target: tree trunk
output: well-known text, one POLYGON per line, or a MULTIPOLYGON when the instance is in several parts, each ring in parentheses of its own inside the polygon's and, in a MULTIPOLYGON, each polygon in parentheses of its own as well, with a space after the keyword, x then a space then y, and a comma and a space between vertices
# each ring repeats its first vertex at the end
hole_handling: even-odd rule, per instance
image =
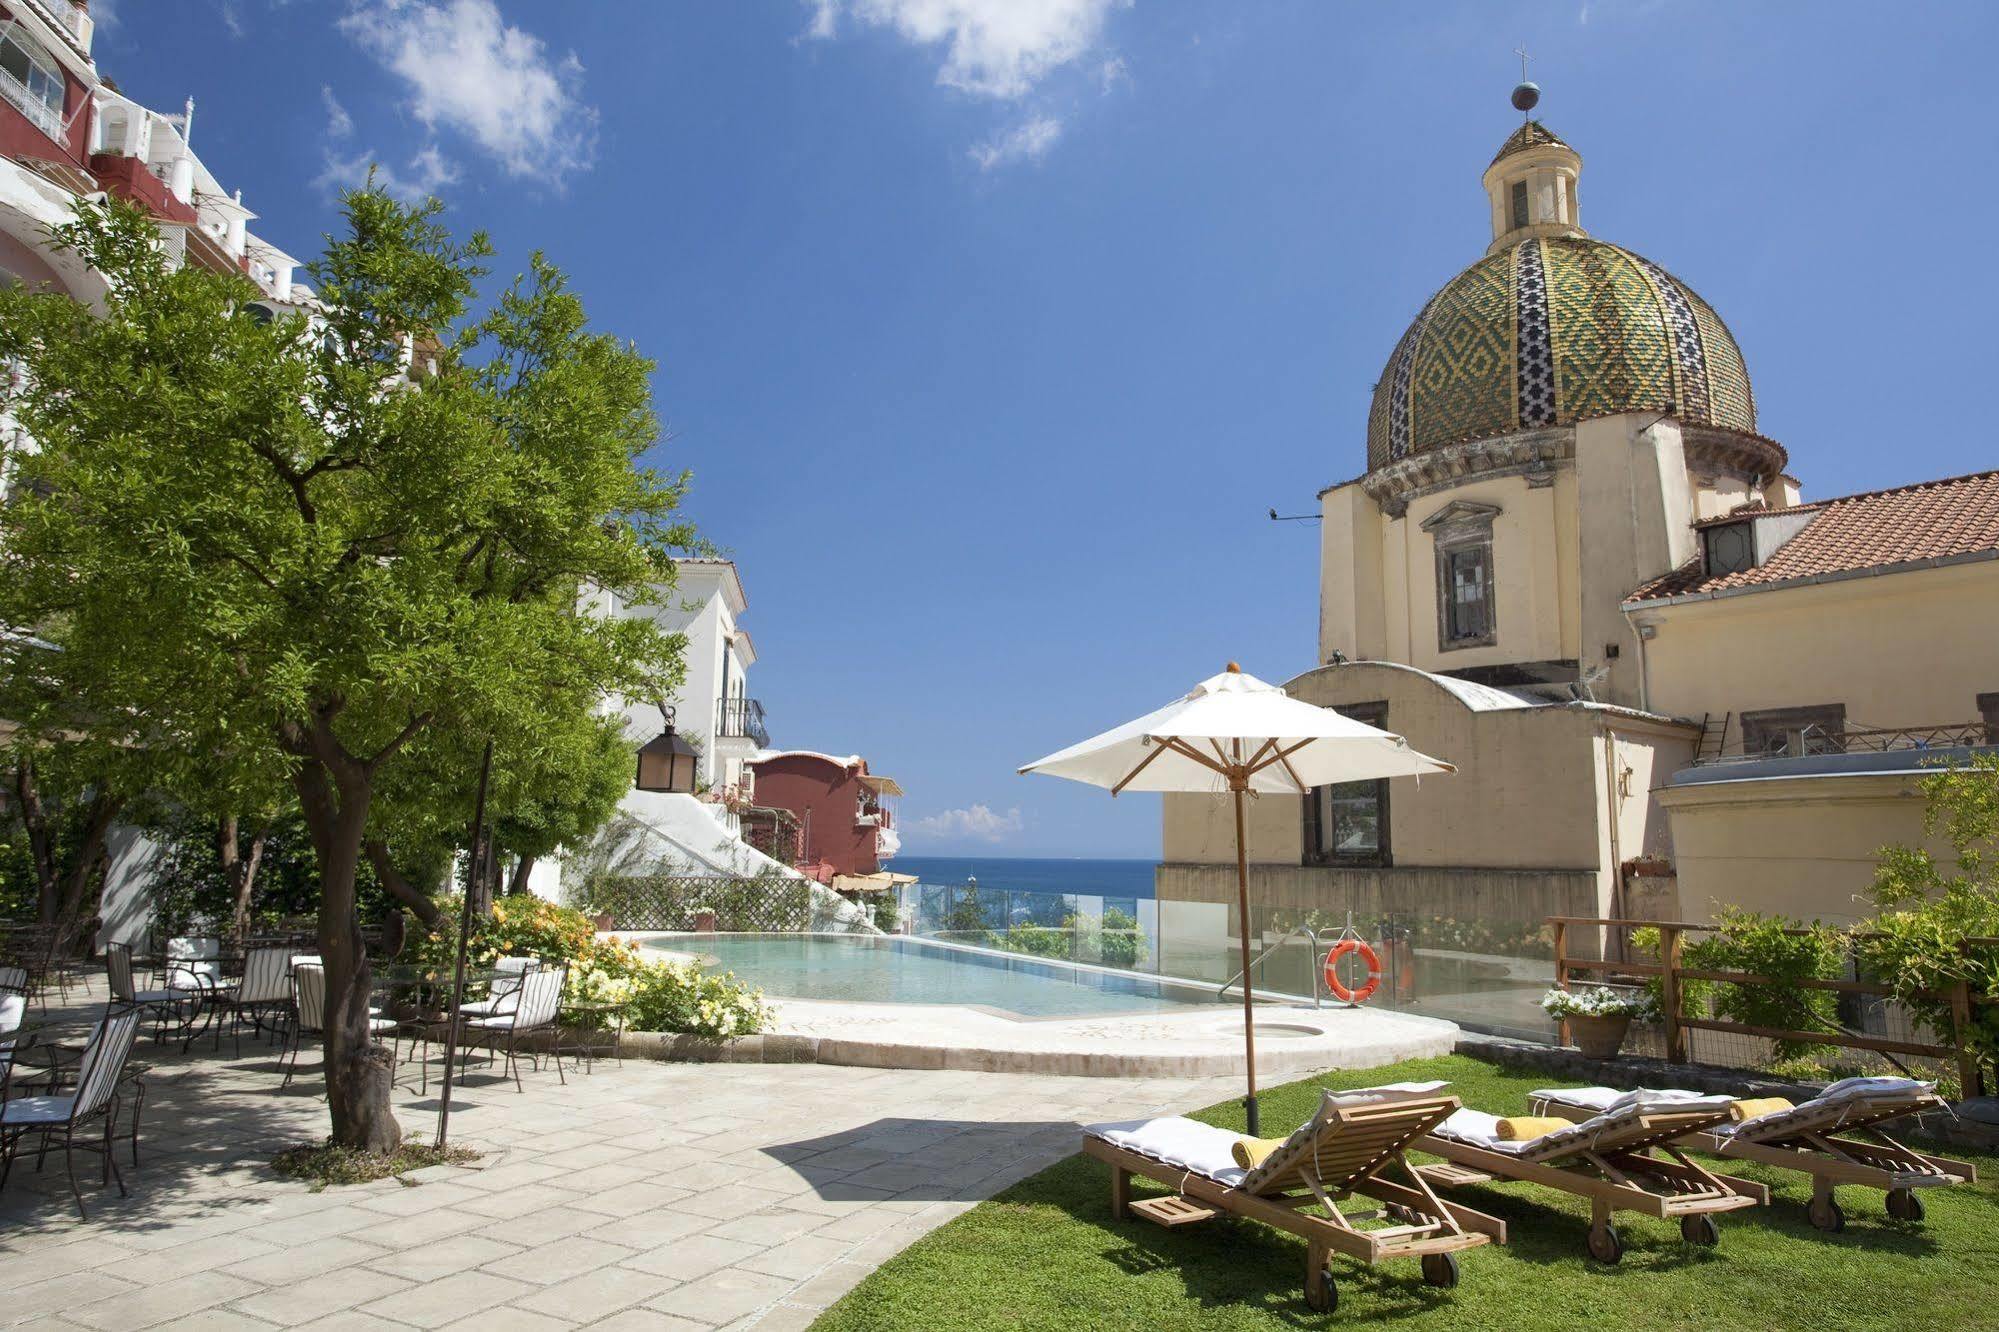
POLYGON ((418 917, 426 929, 436 928, 441 918, 441 911, 433 899, 413 888, 396 868, 386 844, 377 839, 371 839, 365 843, 365 850, 379 882, 388 894, 418 917))
POLYGON ((218 856, 227 882, 231 888, 233 906, 232 933, 239 944, 250 932, 250 909, 256 876, 269 829, 262 826, 251 838, 246 852, 241 844, 238 817, 231 815, 223 818, 218 825, 218 856))
POLYGON ((373 1040, 370 1025, 371 971, 363 943, 355 893, 356 870, 361 856, 373 779, 366 767, 338 752, 327 722, 318 723, 309 751, 295 771, 294 780, 322 873, 318 933, 327 991, 324 1038, 325 1080, 334 1143, 382 1155, 393 1151, 403 1138, 391 1104, 392 1054, 373 1040))
POLYGON ((60 901, 60 893, 53 841, 47 822, 46 812, 40 798, 32 760, 24 755, 15 769, 15 791, 27 837, 37 883, 37 922, 44 926, 57 924, 60 901))
POLYGON ((538 858, 530 855, 522 855, 517 861, 508 890, 509 894, 519 894, 529 891, 529 882, 532 871, 538 858))
POLYGON ((82 834, 62 897, 57 919, 64 931, 59 946, 66 952, 74 947, 85 919, 84 908, 86 895, 93 880, 102 885, 102 875, 106 868, 106 839, 110 827, 126 803, 123 797, 109 795, 101 791, 93 796, 85 812, 82 834))

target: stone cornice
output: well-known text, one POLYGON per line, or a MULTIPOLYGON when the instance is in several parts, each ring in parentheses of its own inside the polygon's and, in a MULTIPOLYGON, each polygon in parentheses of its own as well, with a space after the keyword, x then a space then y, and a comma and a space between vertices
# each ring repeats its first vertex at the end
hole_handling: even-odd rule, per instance
POLYGON ((1365 474, 1359 483, 1388 517, 1401 517, 1410 499, 1477 475, 1501 473, 1527 475, 1531 481, 1573 461, 1576 435, 1572 427, 1552 427, 1463 442, 1414 454, 1365 474))
POLYGON ((1788 464, 1788 452, 1775 441, 1756 434, 1703 424, 1681 423, 1683 449, 1688 466, 1699 470, 1722 471, 1764 484, 1772 483, 1788 464))

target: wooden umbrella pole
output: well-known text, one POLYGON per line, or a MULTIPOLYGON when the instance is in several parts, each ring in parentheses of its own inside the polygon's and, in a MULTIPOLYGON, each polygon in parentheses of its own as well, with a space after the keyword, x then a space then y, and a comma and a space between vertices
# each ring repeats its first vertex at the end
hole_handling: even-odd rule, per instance
POLYGON ((1241 954, 1247 1085, 1246 1110, 1248 1135, 1259 1136, 1259 1113, 1256 1084, 1250 939, 1251 924, 1247 888, 1244 795, 1246 780, 1239 771, 1231 774, 1236 832, 1241 954))

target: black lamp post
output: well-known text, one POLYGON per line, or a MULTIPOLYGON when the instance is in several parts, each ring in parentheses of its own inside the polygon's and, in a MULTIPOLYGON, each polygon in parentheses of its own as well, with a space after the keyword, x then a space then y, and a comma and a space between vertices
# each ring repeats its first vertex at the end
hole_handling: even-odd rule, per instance
POLYGON ((692 745, 675 732, 675 709, 661 705, 664 727, 662 734, 641 747, 637 753, 636 788, 643 791, 674 794, 692 794, 696 789, 696 771, 699 755, 692 745))

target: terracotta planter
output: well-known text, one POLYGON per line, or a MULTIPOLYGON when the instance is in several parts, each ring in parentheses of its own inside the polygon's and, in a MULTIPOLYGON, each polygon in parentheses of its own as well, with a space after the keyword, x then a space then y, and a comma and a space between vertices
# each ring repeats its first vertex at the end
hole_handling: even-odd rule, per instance
POLYGON ((1612 1016, 1577 1016, 1569 1018, 1568 1022, 1578 1048, 1585 1057, 1596 1059, 1612 1059, 1619 1053, 1632 1019, 1625 1015, 1612 1016))
POLYGON ((610 931, 615 928, 613 916, 609 912, 599 913, 592 918, 596 930, 602 932, 610 931))
POLYGON ((696 911, 694 918, 694 931, 698 933, 717 933, 717 920, 716 913, 712 911, 696 911))

